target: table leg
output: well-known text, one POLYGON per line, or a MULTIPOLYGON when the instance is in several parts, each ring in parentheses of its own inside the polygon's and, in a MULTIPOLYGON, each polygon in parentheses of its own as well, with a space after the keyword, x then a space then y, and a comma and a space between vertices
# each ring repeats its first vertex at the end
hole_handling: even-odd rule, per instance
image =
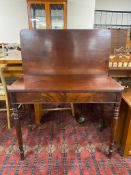
POLYGON ((24 160, 24 151, 23 146, 22 135, 21 126, 18 110, 17 105, 14 105, 13 110, 14 121, 15 125, 16 133, 18 141, 19 150, 20 154, 20 159, 23 160, 24 160))
POLYGON ((112 125, 111 137, 109 151, 108 157, 111 158, 113 151, 114 144, 116 136, 117 125, 118 121, 119 113, 120 103, 115 103, 114 106, 114 113, 112 125))
POLYGON ((40 104, 36 104, 38 103, 34 104, 35 118, 35 122, 36 124, 40 124, 40 121, 42 113, 42 105, 40 104))

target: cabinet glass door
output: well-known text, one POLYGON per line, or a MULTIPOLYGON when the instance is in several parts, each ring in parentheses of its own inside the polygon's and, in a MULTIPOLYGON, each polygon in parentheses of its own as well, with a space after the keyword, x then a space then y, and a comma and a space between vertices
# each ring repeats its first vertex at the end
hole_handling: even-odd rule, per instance
POLYGON ((51 4, 50 6, 51 20, 51 29, 63 29, 64 27, 64 5, 62 4, 51 4))
POLYGON ((31 4, 31 18, 32 28, 37 29, 46 29, 46 20, 45 9, 45 5, 43 4, 31 4))

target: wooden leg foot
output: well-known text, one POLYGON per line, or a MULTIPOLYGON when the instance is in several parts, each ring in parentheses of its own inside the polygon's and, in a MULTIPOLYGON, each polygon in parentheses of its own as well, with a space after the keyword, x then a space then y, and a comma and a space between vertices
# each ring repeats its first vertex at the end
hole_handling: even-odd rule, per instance
POLYGON ((114 142, 112 143, 110 143, 108 155, 108 158, 111 158, 112 156, 114 144, 114 142))
POLYGON ((81 124, 83 124, 85 121, 85 117, 81 116, 78 118, 78 123, 81 124))
POLYGON ((24 154, 23 145, 21 146, 19 146, 20 154, 20 160, 24 160, 24 154))

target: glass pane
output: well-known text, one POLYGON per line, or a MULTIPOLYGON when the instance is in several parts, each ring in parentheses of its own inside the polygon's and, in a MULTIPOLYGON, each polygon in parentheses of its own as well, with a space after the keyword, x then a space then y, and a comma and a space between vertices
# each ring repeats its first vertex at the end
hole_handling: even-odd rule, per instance
POLYGON ((64 5, 62 4, 52 4, 50 5, 51 13, 51 28, 54 29, 63 29, 64 27, 64 5))
POLYGON ((41 4, 32 4, 31 7, 31 15, 32 27, 35 29, 46 29, 46 22, 45 9, 45 5, 41 4))

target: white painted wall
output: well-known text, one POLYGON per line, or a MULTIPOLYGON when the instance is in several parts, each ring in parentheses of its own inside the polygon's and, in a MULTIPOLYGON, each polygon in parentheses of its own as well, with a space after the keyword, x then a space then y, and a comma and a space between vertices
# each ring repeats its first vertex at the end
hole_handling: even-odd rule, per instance
POLYGON ((28 26, 27 10, 26 5, 26 0, 0 0, 0 42, 19 42, 19 33, 21 29, 29 27, 28 26))
POLYGON ((100 10, 107 10, 122 11, 131 11, 131 0, 96 0, 95 9, 100 10))
MULTIPOLYGON (((27 13, 26 0, 0 0, 0 42, 19 42, 19 34, 20 30, 24 28, 28 28, 28 20, 27 13)), ((93 27, 94 19, 95 0, 85 0, 79 1, 81 0, 68 0, 68 6, 67 11, 68 9, 68 15, 67 19, 68 23, 67 25, 69 29, 82 29, 91 28, 93 27)))
POLYGON ((93 28, 94 18, 95 2, 95 0, 68 0, 68 25, 67 23, 68 29, 82 29, 93 28))

